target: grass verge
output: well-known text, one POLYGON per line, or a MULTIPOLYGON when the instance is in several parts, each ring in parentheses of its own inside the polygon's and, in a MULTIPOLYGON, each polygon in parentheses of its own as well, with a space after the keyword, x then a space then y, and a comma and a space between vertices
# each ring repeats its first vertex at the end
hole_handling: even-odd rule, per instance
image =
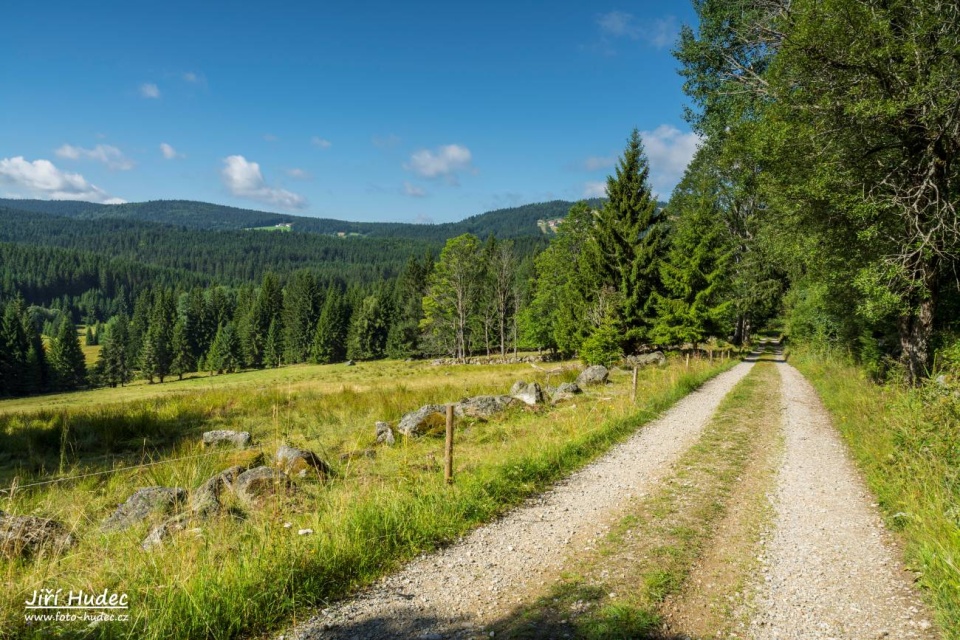
MULTIPOLYGON (((774 364, 761 362, 726 397, 698 443, 681 456, 672 475, 652 495, 638 501, 595 550, 579 556, 577 563, 548 593, 497 626, 497 637, 520 638, 549 638, 570 637, 598 640, 618 638, 659 638, 665 626, 660 610, 667 598, 680 595, 697 562, 712 543, 717 524, 721 522, 751 458, 771 439, 757 434, 776 431, 779 423, 778 403, 770 401, 779 395, 779 377, 774 364)), ((728 621, 730 612, 724 611, 713 624, 723 627, 728 621)))
POLYGON ((919 389, 876 385, 861 371, 843 357, 795 350, 793 363, 815 386, 848 445, 857 464, 878 501, 888 528, 899 533, 905 544, 907 564, 919 574, 918 582, 948 640, 960 640, 960 387, 947 377, 939 383, 931 381, 919 389))
MULTIPOLYGON (((298 479, 296 495, 274 501, 259 511, 241 511, 198 523, 154 552, 144 553, 138 547, 148 525, 113 534, 99 532, 99 522, 136 487, 153 485, 193 487, 234 461, 236 454, 173 463, 42 490, 24 491, 0 503, 5 511, 57 516, 71 528, 81 543, 62 556, 0 562, 5 589, 0 594, 0 637, 230 638, 259 633, 288 624, 324 601, 339 598, 421 552, 453 540, 596 457, 733 362, 683 364, 675 360, 663 368, 642 370, 636 407, 629 402, 629 372, 614 375, 614 385, 552 409, 517 409, 487 422, 463 420, 457 428, 457 484, 444 486, 439 463, 443 440, 431 437, 400 441, 396 447, 376 450, 374 455, 347 456, 335 465, 336 480, 325 484, 298 479), (35 589, 43 588, 122 592, 129 594, 131 619, 125 623, 25 625, 23 603, 35 589), (309 535, 296 535, 301 528, 314 531, 309 535)), ((79 434, 124 432, 116 447, 135 444, 125 421, 131 415, 157 431, 177 430, 178 438, 166 443, 159 457, 176 457, 196 452, 196 433, 209 428, 249 429, 268 455, 280 441, 321 451, 331 460, 372 446, 374 419, 393 418, 414 407, 480 393, 501 392, 522 370, 529 379, 529 367, 453 367, 420 372, 431 381, 375 386, 358 377, 357 385, 299 382, 296 390, 252 389, 241 395, 218 389, 115 406, 66 410, 53 426, 45 425, 50 416, 4 415, 4 437, 16 441, 19 431, 40 420, 27 444, 58 447, 42 434, 79 434)), ((65 449, 80 470, 100 453, 95 437, 65 449)))

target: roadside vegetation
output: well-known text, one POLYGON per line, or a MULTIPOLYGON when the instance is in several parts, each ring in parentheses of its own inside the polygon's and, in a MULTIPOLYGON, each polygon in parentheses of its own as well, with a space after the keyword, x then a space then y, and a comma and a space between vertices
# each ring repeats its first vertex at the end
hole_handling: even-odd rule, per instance
MULTIPOLYGON (((636 407, 630 403, 630 373, 614 373, 613 384, 554 407, 517 407, 488 421, 458 420, 455 454, 456 483, 447 487, 442 480, 443 439, 437 435, 398 440, 396 446, 375 448, 373 422, 398 419, 402 413, 427 403, 455 401, 467 395, 504 392, 517 377, 553 384, 574 378, 573 368, 553 375, 522 365, 432 367, 423 363, 378 363, 367 370, 390 367, 395 379, 366 385, 361 367, 313 367, 313 377, 290 384, 213 387, 177 395, 44 411, 23 412, 0 414, 0 432, 6 453, 0 462, 4 487, 56 476, 72 476, 154 461, 166 463, 13 492, 0 497, 0 510, 58 518, 69 527, 79 542, 61 555, 0 561, 4 589, 0 597, 0 637, 48 637, 54 628, 24 626, 23 603, 36 588, 108 590, 129 593, 131 621, 90 628, 58 625, 58 632, 73 636, 157 638, 178 637, 232 638, 288 624, 324 601, 341 597, 422 551, 447 543, 592 459, 734 361, 668 359, 667 365, 640 370, 636 407), (148 524, 115 533, 101 533, 99 524, 139 486, 176 486, 192 489, 228 466, 269 458, 281 442, 318 451, 334 468, 328 482, 297 478, 297 492, 273 499, 256 511, 232 504, 227 514, 194 524, 152 552, 139 549, 148 524), (251 431, 256 447, 200 457, 199 433, 216 427, 251 431), (355 382, 335 381, 347 369, 355 382)), ((255 373, 216 379, 235 382, 255 373)))
POLYGON ((916 572, 924 595, 936 613, 938 621, 950 640, 960 639, 960 380, 957 369, 948 370, 921 386, 913 388, 893 382, 883 385, 877 385, 863 368, 855 366, 848 357, 828 350, 800 349, 794 351, 791 361, 815 386, 845 439, 872 492, 876 495, 887 526, 904 540, 907 564, 916 572))

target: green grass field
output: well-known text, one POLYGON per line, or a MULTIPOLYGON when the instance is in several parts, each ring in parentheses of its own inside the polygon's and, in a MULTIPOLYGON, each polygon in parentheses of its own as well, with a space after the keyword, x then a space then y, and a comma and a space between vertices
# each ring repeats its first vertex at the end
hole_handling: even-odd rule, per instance
POLYGON ((442 436, 398 440, 396 446, 375 448, 374 423, 378 420, 396 421, 402 414, 427 403, 443 403, 482 393, 505 393, 517 378, 555 384, 575 377, 573 368, 552 375, 526 365, 432 366, 428 363, 390 361, 344 366, 301 366, 156 384, 0 402, 0 487, 103 471, 103 475, 0 495, 0 510, 58 518, 72 530, 79 543, 58 557, 42 555, 26 560, 0 560, 4 589, 0 594, 0 637, 49 637, 50 633, 133 638, 199 637, 227 639, 282 627, 324 601, 340 597, 416 554, 457 537, 601 453, 731 362, 671 361, 666 366, 641 371, 637 407, 629 402, 629 372, 613 373, 613 384, 556 407, 516 407, 488 421, 458 420, 456 443, 456 483, 451 487, 442 483, 442 436), (232 464, 250 464, 262 454, 268 462, 280 442, 315 450, 331 464, 335 474, 327 483, 296 477, 296 492, 253 510, 236 505, 224 515, 198 521, 158 549, 147 553, 139 548, 151 522, 117 533, 102 533, 98 525, 139 486, 177 486, 190 490, 232 464), (105 624, 87 631, 78 626, 24 626, 23 603, 36 588, 125 592, 131 597, 130 622, 105 624), (200 433, 217 428, 251 431, 256 445, 245 451, 227 451, 201 457, 200 433), (122 467, 156 461, 163 463, 129 471, 122 467), (297 536, 299 529, 313 529, 312 535, 297 536))

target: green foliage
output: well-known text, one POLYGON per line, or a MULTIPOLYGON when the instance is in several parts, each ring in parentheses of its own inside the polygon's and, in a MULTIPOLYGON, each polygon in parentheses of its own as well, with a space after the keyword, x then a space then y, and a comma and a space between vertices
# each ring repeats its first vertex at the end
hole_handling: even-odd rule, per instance
POLYGON ((435 353, 444 353, 462 359, 468 354, 471 336, 471 321, 478 306, 482 267, 482 246, 474 235, 466 234, 447 241, 430 276, 427 295, 423 299, 424 318, 420 326, 428 337, 435 353))
POLYGON ((610 366, 622 357, 621 345, 622 337, 622 331, 613 321, 605 321, 588 337, 584 341, 580 349, 580 358, 587 365, 599 365, 610 366))
POLYGON ((66 391, 78 389, 86 385, 87 381, 87 370, 85 361, 76 327, 70 321, 65 321, 60 324, 60 328, 57 335, 53 341, 49 359, 57 389, 66 391))
POLYGON ((211 346, 210 351, 206 357, 205 362, 206 368, 212 372, 219 373, 231 373, 239 370, 242 366, 243 358, 241 342, 235 326, 231 321, 225 325, 221 325, 211 346))
POLYGON ((327 292, 314 335, 311 347, 311 358, 313 362, 320 364, 327 364, 341 362, 346 358, 346 342, 348 334, 351 310, 342 293, 335 287, 331 287, 327 292))

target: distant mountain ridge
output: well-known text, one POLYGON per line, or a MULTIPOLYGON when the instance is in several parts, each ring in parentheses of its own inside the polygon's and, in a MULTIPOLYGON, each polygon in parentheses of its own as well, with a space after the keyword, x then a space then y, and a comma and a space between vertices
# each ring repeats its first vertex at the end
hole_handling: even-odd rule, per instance
MULTIPOLYGON (((573 202, 558 200, 495 210, 472 216, 458 222, 435 224, 420 224, 385 222, 355 222, 267 212, 194 201, 178 200, 164 200, 116 205, 105 205, 80 201, 61 201, 0 199, 0 206, 22 211, 83 220, 112 219, 148 222, 200 230, 244 230, 290 223, 293 231, 329 235, 356 234, 372 238, 402 238, 440 242, 467 232, 483 238, 492 234, 500 238, 514 238, 543 235, 551 226, 537 223, 565 217, 573 202)), ((587 201, 598 207, 603 201, 595 199, 587 201)))

